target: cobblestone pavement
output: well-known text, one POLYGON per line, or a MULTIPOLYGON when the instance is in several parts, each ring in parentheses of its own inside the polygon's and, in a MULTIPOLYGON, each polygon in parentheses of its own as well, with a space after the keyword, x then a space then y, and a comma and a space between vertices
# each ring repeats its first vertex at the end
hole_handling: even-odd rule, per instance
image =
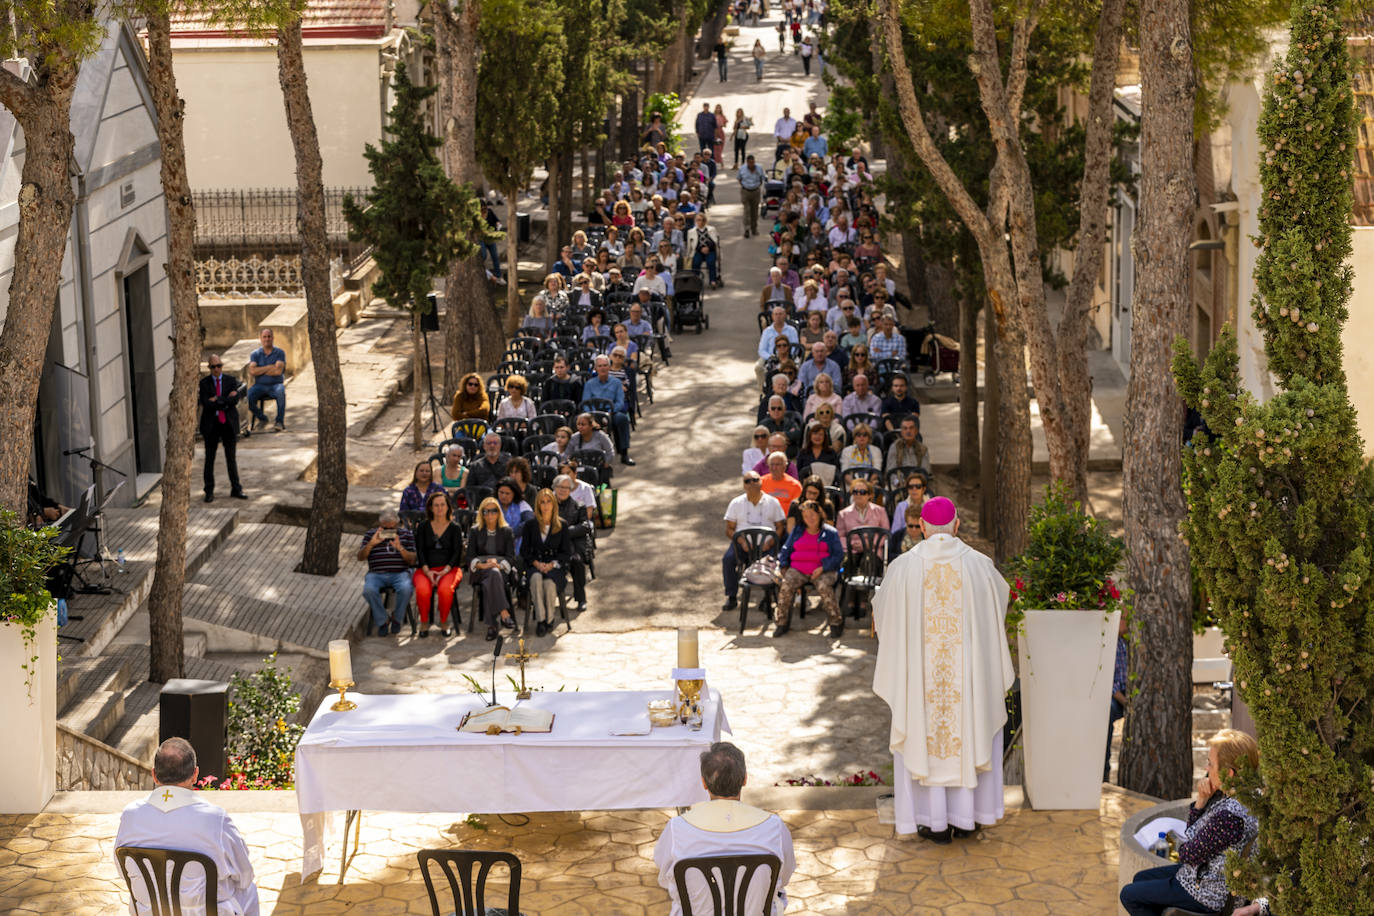
MULTIPOLYGON (((1109 789, 1099 813, 1011 811, 1000 824, 944 848, 915 838, 894 838, 891 826, 879 824, 873 810, 781 811, 794 839, 798 870, 789 884, 790 914, 894 914, 898 916, 1039 916, 1098 916, 1112 910, 1118 827, 1144 802, 1109 789)), ((522 860, 521 911, 569 916, 647 916, 667 912, 667 893, 658 885, 652 847, 671 812, 646 810, 533 815, 528 825, 512 827, 495 818, 483 818, 484 830, 439 815, 365 814, 360 848, 342 885, 337 883, 337 850, 324 874, 300 884, 300 824, 292 813, 235 814, 235 822, 250 844, 265 915, 430 913, 415 855, 423 847, 513 850, 522 860)), ((62 912, 66 916, 99 916, 119 912, 122 885, 112 860, 117 813, 72 815, 0 816, 0 911, 14 916, 62 912)), ((492 892, 487 903, 504 903, 504 896, 492 892)))

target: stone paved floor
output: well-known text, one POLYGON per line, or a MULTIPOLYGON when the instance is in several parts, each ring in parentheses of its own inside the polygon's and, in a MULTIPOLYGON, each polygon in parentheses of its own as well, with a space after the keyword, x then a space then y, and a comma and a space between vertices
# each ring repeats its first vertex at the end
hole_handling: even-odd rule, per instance
MULTIPOLYGON (((1011 811, 1001 823, 945 848, 914 838, 895 838, 891 826, 879 824, 872 810, 780 811, 792 832, 798 868, 787 889, 793 900, 787 914, 894 914, 898 916, 991 916, 995 914, 1091 916, 1112 912, 1118 827, 1145 802, 1109 789, 1099 813, 1011 811)), ((647 916, 666 912, 667 894, 658 886, 652 848, 670 812, 646 811, 535 814, 528 825, 515 828, 489 817, 484 831, 439 815, 367 814, 364 818, 360 853, 352 862, 344 885, 337 884, 337 850, 327 872, 301 885, 299 873, 299 820, 291 813, 237 814, 234 819, 251 846, 265 915, 430 913, 414 853, 429 846, 513 850, 522 861, 521 911, 562 916, 647 916)), ((95 916, 119 912, 121 884, 111 858, 117 813, 74 815, 0 816, 0 912, 13 915, 63 912, 67 916, 95 916)))

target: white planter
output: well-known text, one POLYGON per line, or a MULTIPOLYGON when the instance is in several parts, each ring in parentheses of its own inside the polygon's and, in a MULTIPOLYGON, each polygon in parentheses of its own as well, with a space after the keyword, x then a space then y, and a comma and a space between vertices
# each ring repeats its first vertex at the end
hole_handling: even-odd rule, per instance
POLYGON ((12 624, 0 624, 0 698, 0 734, 5 738, 0 744, 0 813, 32 814, 42 810, 54 794, 56 778, 56 683, 57 663, 55 614, 50 613, 36 629, 36 639, 31 651, 24 645, 22 628, 12 624), (26 674, 22 667, 34 653, 39 658, 29 666, 33 671, 31 691, 26 684, 26 674))
POLYGON ((1036 810, 1098 810, 1111 701, 1119 611, 1075 610, 1035 611, 1027 611, 1018 645, 1020 668, 1026 798, 1036 810))
POLYGON ((1205 684, 1231 680, 1231 663, 1226 654, 1224 644, 1225 636, 1218 627, 1208 627, 1200 634, 1193 634, 1193 653, 1192 682, 1205 684))

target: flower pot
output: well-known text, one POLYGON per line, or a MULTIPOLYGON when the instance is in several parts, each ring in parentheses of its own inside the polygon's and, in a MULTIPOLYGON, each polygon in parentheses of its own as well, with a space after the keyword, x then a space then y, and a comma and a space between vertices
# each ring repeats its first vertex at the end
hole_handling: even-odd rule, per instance
POLYGON ((1022 699, 1026 797, 1033 808, 1040 810, 1097 810, 1099 806, 1112 690, 1119 611, 1083 610, 1026 610, 1018 646, 1022 699))
POLYGON ((0 734, 5 738, 0 747, 0 813, 37 813, 43 809, 55 792, 56 772, 56 684, 57 664, 55 615, 50 612, 36 628, 36 638, 31 648, 25 645, 22 628, 14 624, 0 624, 0 695, 6 699, 0 706, 0 734), (28 663, 32 672, 31 685, 23 666, 28 663), (37 661, 27 662, 33 654, 38 656, 37 661))

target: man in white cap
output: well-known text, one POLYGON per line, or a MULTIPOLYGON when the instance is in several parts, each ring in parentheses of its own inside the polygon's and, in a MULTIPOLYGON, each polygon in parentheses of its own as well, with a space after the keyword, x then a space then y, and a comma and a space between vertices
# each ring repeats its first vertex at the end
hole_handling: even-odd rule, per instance
MULTIPOLYGON (((123 810, 114 845, 185 850, 204 854, 214 861, 219 885, 214 891, 220 916, 259 916, 259 899, 247 845, 224 809, 204 800, 204 795, 193 790, 199 774, 194 748, 183 738, 169 738, 160 745, 154 757, 153 772, 156 787, 146 799, 133 802, 123 810)), ((207 892, 201 868, 191 865, 184 870, 181 881, 183 907, 187 914, 203 913, 207 892)), ((130 870, 134 891, 133 914, 150 913, 148 890, 131 861, 130 870)))
POLYGON ((1010 588, 991 560, 957 538, 959 521, 953 501, 939 496, 924 503, 920 523, 925 540, 893 560, 873 601, 874 626, 880 637, 873 689, 892 709, 890 748, 894 755, 894 804, 898 834, 916 833, 941 844, 1003 817, 1002 730, 1006 720, 1004 696, 1015 679, 1004 624, 1010 588))

